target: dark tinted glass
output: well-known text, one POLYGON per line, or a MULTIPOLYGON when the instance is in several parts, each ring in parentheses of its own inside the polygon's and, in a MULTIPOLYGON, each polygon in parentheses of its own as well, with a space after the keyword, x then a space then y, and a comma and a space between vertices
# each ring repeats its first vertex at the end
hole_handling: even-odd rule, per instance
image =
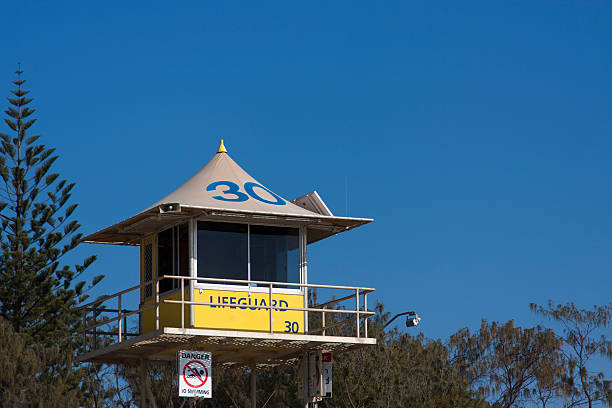
MULTIPOLYGON (((157 254, 158 260, 158 268, 157 272, 158 276, 169 275, 173 275, 173 227, 159 233, 157 237, 157 246, 158 250, 157 254)), ((173 289, 173 282, 169 279, 162 279, 159 283, 159 288, 160 292, 164 292, 173 289)))
POLYGON ((247 234, 247 225, 243 224, 218 223, 214 222, 203 222, 198 222, 197 243, 197 267, 198 277, 218 278, 247 280, 247 255, 248 257, 247 246, 248 241, 247 234))
MULTIPOLYGON (((169 275, 174 275, 189 276, 189 248, 188 227, 186 223, 182 225, 165 230, 159 233, 157 237, 158 249, 157 258, 158 256, 158 276, 169 275)), ((160 293, 174 289, 180 288, 180 280, 164 279, 160 281, 160 293)))
POLYGON ((265 281, 299 283, 299 234, 297 228, 292 228, 261 226, 251 225, 251 279, 265 281))

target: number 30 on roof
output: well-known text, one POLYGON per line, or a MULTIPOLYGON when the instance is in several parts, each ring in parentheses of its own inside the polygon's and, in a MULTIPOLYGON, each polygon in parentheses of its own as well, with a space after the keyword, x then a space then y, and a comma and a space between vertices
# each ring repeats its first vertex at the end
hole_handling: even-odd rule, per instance
POLYGON ((251 198, 264 203, 274 205, 285 205, 286 201, 272 191, 261 185, 254 182, 245 182, 243 188, 245 192, 240 190, 240 186, 233 182, 224 180, 211 183, 206 187, 206 191, 216 191, 221 193, 222 195, 211 196, 214 199, 223 201, 238 202, 248 201, 251 198), (274 198, 274 201, 262 197, 257 193, 256 188, 265 191, 274 198), (226 187, 228 188, 222 191, 222 187, 226 187))

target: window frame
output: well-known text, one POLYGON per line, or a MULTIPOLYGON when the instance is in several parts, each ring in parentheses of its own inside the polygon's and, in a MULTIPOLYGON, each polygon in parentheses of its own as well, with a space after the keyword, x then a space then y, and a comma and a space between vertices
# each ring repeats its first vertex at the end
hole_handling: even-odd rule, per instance
MULTIPOLYGON (((154 277, 158 279, 160 270, 159 263, 159 234, 169 230, 173 230, 176 229, 176 236, 174 230, 172 233, 172 253, 171 258, 172 272, 169 276, 179 276, 190 277, 191 273, 190 266, 189 245, 190 223, 188 219, 165 227, 150 236, 154 236, 154 243, 153 247, 154 251, 154 277), (175 268, 180 267, 180 245, 179 230, 183 225, 187 231, 187 246, 188 250, 186 262, 187 270, 181 274, 175 268), (178 243, 178 247, 174 245, 178 243)), ((176 293, 180 293, 180 279, 170 279, 171 284, 171 288, 162 291, 160 287, 159 296, 167 297, 176 293)), ((187 281, 185 285, 185 291, 189 290, 187 281)), ((153 293, 156 291, 153 288, 153 293)))

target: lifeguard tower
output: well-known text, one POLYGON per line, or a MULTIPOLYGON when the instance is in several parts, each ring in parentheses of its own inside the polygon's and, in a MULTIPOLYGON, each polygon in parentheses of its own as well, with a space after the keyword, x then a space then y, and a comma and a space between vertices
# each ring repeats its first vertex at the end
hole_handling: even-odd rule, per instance
MULTIPOLYGON (((289 202, 254 179, 231 159, 222 142, 218 151, 207 164, 179 188, 144 211, 84 238, 83 242, 140 246, 140 283, 112 295, 108 295, 81 307, 86 325, 83 334, 90 337, 88 350, 77 358, 83 362, 118 363, 137 363, 146 360, 174 360, 178 350, 186 348, 212 352, 214 364, 274 365, 297 359, 312 350, 323 350, 335 353, 375 344, 377 340, 368 337, 367 318, 373 314, 367 307, 367 295, 374 289, 365 287, 310 284, 308 280, 307 249, 309 244, 370 222, 371 219, 333 216, 316 191, 289 202), (334 297, 325 303, 310 306, 308 292, 313 289, 337 291, 334 297), (351 334, 334 335, 334 327, 353 327, 351 334), (309 327, 309 313, 319 315, 317 327, 309 327), (125 306, 137 296, 138 308, 130 310, 125 306), (336 307, 344 301, 343 309, 336 307)), ((117 271, 128 279, 137 272, 117 271)))

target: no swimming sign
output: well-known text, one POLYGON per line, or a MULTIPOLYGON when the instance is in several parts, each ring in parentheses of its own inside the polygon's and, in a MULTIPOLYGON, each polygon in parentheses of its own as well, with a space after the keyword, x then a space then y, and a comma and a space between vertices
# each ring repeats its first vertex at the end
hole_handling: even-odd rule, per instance
POLYGON ((189 397, 212 398, 211 353, 207 352, 193 351, 182 350, 178 352, 178 360, 179 392, 179 397, 189 397))

